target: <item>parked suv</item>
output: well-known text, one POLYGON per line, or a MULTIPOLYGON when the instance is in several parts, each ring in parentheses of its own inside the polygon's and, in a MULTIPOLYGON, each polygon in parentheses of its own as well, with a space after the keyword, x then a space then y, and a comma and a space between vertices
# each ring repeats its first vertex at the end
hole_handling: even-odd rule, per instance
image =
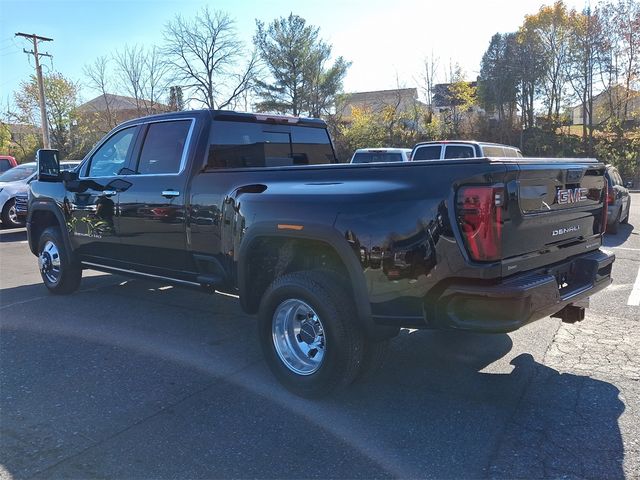
POLYGON ((620 223, 627 223, 629 218, 631 198, 617 169, 611 165, 606 165, 605 177, 608 183, 607 212, 607 233, 617 234, 620 223))
POLYGON ((504 158, 522 158, 523 156, 521 151, 515 147, 499 144, 471 141, 437 141, 420 143, 414 146, 411 156, 411 160, 431 160, 446 159, 469 158, 483 157, 504 158))

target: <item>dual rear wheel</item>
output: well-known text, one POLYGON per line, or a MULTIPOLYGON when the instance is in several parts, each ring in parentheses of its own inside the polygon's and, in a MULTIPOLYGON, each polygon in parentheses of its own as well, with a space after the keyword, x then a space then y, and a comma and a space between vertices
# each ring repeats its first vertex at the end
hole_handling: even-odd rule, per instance
POLYGON ((277 379, 292 392, 305 397, 320 397, 336 389, 370 377, 382 364, 388 341, 370 342, 366 340, 356 318, 356 310, 341 281, 332 273, 320 271, 304 271, 287 274, 276 279, 266 292, 261 302, 258 325, 260 342, 266 362, 277 379))

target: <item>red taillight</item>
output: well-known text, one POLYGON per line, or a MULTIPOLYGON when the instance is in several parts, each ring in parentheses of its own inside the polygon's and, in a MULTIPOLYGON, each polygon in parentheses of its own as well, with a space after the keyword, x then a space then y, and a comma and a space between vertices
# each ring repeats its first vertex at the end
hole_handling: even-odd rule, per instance
POLYGON ((502 251, 501 247, 502 237, 502 207, 504 203, 504 188, 500 186, 470 186, 461 188, 457 195, 457 216, 464 240, 471 258, 477 261, 491 261, 500 259, 502 251))
POLYGON ((607 190, 607 194, 606 196, 607 200, 607 204, 611 205, 615 203, 615 192, 613 189, 609 190, 608 188, 608 184, 606 184, 605 187, 607 190))
POLYGON ((603 193, 603 210, 601 216, 602 221, 601 222, 601 232, 603 235, 606 231, 607 220, 608 210, 608 204, 611 203, 610 200, 608 185, 608 183, 605 179, 603 193))

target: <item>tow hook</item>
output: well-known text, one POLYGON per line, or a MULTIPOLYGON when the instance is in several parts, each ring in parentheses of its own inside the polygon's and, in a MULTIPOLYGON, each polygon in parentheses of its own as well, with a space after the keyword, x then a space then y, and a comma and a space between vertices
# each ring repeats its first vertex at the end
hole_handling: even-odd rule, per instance
POLYGON ((581 306, 571 305, 568 305, 558 312, 550 316, 554 318, 559 318, 565 323, 575 323, 583 320, 585 316, 585 308, 581 306))

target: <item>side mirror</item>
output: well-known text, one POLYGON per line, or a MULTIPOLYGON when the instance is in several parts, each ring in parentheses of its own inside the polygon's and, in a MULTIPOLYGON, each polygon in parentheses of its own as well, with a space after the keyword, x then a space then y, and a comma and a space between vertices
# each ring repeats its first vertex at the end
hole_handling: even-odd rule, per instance
POLYGON ((63 170, 60 175, 63 182, 70 182, 78 180, 78 174, 76 171, 72 170, 63 170))
POLYGON ((71 170, 63 170, 60 174, 60 178, 64 184, 66 190, 73 192, 80 192, 80 182, 78 179, 78 172, 71 170))
POLYGON ((39 149, 36 154, 36 158, 38 173, 38 181, 57 182, 61 181, 60 172, 59 151, 51 149, 39 149))

